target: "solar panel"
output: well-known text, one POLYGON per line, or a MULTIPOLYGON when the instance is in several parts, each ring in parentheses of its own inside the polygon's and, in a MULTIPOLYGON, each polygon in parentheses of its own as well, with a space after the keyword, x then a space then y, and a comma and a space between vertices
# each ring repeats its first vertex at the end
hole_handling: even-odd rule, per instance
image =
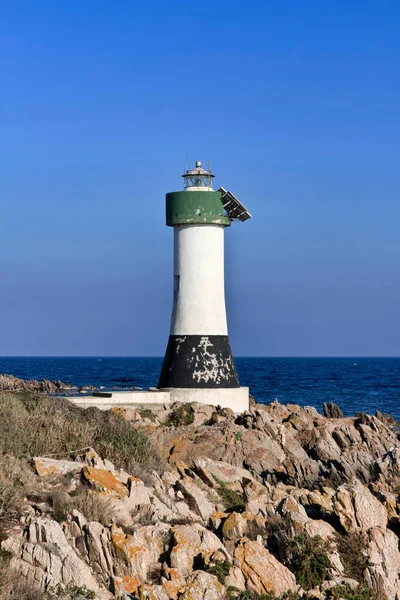
POLYGON ((218 191, 221 193, 221 198, 223 206, 226 211, 228 215, 232 220, 245 221, 252 217, 252 216, 243 204, 230 192, 221 187, 218 191))

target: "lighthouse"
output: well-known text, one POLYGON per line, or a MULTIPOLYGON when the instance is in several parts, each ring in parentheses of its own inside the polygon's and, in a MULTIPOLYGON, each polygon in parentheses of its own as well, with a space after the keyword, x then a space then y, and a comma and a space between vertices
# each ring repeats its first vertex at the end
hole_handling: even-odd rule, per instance
POLYGON ((234 221, 246 221, 251 215, 232 193, 221 188, 217 191, 213 190, 213 174, 202 167, 201 162, 197 161, 194 168, 183 173, 184 187, 182 191, 166 193, 166 224, 174 230, 173 303, 170 334, 158 385, 159 390, 169 390, 173 401, 200 402, 232 408, 236 413, 248 409, 248 388, 240 386, 229 342, 225 302, 224 269, 224 230, 234 221))

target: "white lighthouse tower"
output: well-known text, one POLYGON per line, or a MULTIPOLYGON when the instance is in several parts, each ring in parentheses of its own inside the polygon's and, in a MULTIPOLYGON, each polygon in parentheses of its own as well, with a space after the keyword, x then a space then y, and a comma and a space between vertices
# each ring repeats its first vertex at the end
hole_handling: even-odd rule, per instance
POLYGON ((166 194, 166 224, 174 228, 174 266, 173 285, 174 293, 170 335, 158 385, 159 389, 170 390, 172 400, 201 402, 232 408, 236 413, 248 409, 248 389, 240 386, 229 343, 225 303, 224 276, 224 228, 230 226, 232 220, 246 221, 251 215, 232 193, 221 188, 217 191, 213 191, 212 182, 214 175, 197 161, 195 169, 184 172, 184 190, 166 194))

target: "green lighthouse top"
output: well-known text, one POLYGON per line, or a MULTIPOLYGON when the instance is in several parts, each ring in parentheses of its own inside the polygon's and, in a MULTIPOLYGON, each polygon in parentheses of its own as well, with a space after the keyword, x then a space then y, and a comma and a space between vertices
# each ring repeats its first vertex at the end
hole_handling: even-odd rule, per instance
POLYGON ((212 180, 214 177, 210 170, 203 169, 200 161, 196 161, 195 168, 191 170, 187 170, 182 176, 184 179, 184 190, 179 192, 171 192, 166 195, 166 222, 168 226, 186 225, 193 224, 209 224, 225 226, 229 226, 231 222, 230 218, 226 214, 221 198, 221 191, 214 191, 212 185, 212 180))

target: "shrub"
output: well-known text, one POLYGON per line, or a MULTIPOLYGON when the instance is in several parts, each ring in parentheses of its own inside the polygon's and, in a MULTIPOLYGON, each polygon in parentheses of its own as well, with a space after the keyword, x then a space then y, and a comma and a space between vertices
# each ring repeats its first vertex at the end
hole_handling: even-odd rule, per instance
POLYGON ((368 549, 368 544, 366 536, 359 532, 354 532, 347 535, 337 535, 336 539, 338 551, 347 576, 362 583, 365 570, 370 564, 366 556, 366 552, 368 549))
POLYGON ((267 519, 266 526, 267 546, 270 552, 276 556, 279 560, 285 564, 288 564, 290 557, 290 542, 295 536, 295 527, 292 520, 289 515, 283 519, 280 515, 276 515, 267 519))
POLYGON ((330 565, 330 560, 328 554, 330 550, 330 545, 319 536, 316 536, 312 538, 306 535, 299 535, 289 542, 290 554, 290 567, 296 577, 296 582, 307 591, 317 586, 321 585, 328 575, 328 569, 330 565))
POLYGON ((141 409, 138 411, 140 415, 143 419, 149 419, 152 421, 156 420, 155 419, 155 417, 151 409, 147 408, 143 409, 141 409))
POLYGON ((177 427, 191 425, 194 421, 194 412, 193 407, 189 404, 182 404, 173 410, 166 421, 165 421, 164 425, 169 427, 173 426, 177 427))
POLYGON ((341 600, 339 599, 348 600, 385 600, 383 596, 380 595, 375 591, 371 589, 364 585, 359 585, 355 590, 346 585, 338 585, 329 590, 331 597, 335 600, 341 600))
POLYGON ((296 592, 288 592, 284 593, 278 597, 272 592, 268 592, 261 594, 255 591, 251 590, 239 590, 233 586, 229 586, 227 590, 226 600, 300 600, 300 595, 296 592))
POLYGON ((96 430, 91 444, 102 457, 107 459, 128 470, 132 470, 137 463, 141 464, 145 463, 152 453, 150 441, 144 433, 133 429, 132 425, 124 419, 121 415, 108 411, 97 411, 104 414, 99 416, 100 422, 96 430))
POLYGON ((233 512, 244 512, 246 505, 244 495, 228 487, 227 484, 214 475, 213 474, 214 479, 218 483, 218 487, 215 489, 221 498, 226 510, 233 512))
POLYGON ((216 576, 219 582, 223 585, 225 584, 225 579, 229 574, 232 564, 227 558, 225 561, 216 560, 214 564, 207 569, 209 573, 216 576))
POLYGON ((243 432, 241 431, 237 431, 235 434, 235 441, 240 441, 242 440, 243 432))
POLYGON ((247 521, 248 527, 246 534, 246 537, 250 539, 251 540, 256 540, 259 535, 263 538, 267 537, 266 536, 266 529, 265 524, 262 524, 258 523, 256 519, 251 519, 247 521))

